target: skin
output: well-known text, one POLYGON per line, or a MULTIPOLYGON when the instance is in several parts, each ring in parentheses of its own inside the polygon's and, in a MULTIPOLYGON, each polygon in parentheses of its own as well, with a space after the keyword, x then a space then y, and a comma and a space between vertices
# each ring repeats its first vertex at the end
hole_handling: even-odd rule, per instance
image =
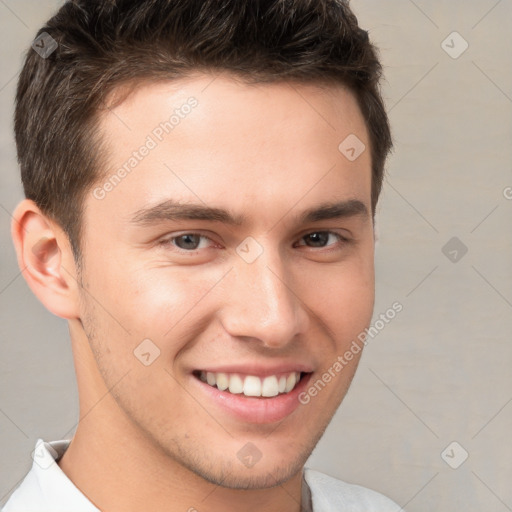
POLYGON ((368 148, 352 163, 337 149, 340 142, 353 133, 369 147, 367 129, 353 94, 343 87, 283 83, 248 85, 224 73, 215 77, 200 74, 180 81, 142 84, 123 103, 101 114, 101 135, 108 143, 107 178, 119 168, 161 122, 193 96, 199 103, 131 172, 100 200, 90 190, 85 197, 82 266, 79 273, 66 234, 31 201, 24 200, 15 211, 12 231, 20 266, 31 289, 51 312, 68 320, 80 399, 80 420, 73 441, 58 465, 100 510, 131 512, 139 509, 179 511, 190 510, 300 511, 302 468, 346 393, 357 366, 361 352, 306 405, 301 405, 280 422, 244 422, 224 412, 203 393, 191 371, 222 364, 270 364, 302 362, 311 366, 314 383, 370 324, 374 301, 374 234, 371 213, 371 162, 368 148), (138 211, 169 199, 222 208, 247 218, 239 227, 208 220, 161 220, 142 224, 131 221, 138 211), (325 203, 357 199, 365 205, 368 213, 305 223, 297 222, 301 212, 325 203), (263 253, 249 265, 235 250, 249 235, 259 243, 263 253), (145 338, 151 340, 161 353, 149 366, 143 365, 133 352, 145 338), (250 441, 263 455, 250 469, 241 463, 236 453, 250 441), (198 249, 187 255, 183 239, 168 240, 187 233, 203 234, 198 249), (350 239, 346 243, 333 234, 321 243, 305 235, 330 231, 350 239))

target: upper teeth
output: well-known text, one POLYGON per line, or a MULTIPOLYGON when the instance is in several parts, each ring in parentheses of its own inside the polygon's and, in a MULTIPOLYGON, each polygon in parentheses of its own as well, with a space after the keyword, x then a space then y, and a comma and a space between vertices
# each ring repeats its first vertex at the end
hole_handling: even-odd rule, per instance
POLYGON ((292 391, 300 379, 300 372, 292 372, 288 374, 278 376, 274 375, 263 378, 251 375, 243 376, 236 374, 218 373, 201 371, 200 378, 203 382, 207 382, 211 386, 215 386, 222 391, 227 390, 231 393, 254 397, 274 397, 281 393, 287 393, 292 391))

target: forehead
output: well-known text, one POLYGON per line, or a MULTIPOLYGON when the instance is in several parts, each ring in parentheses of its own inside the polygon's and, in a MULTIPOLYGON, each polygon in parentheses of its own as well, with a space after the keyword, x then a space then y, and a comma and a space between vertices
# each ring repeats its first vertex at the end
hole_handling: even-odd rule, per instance
POLYGON ((266 204, 273 201, 289 207, 301 199, 305 207, 327 193, 334 199, 358 197, 369 202, 371 179, 370 151, 366 150, 355 160, 351 161, 340 150, 341 143, 351 137, 370 148, 366 127, 354 95, 346 87, 284 82, 251 85, 241 82, 228 75, 198 75, 184 80, 141 84, 121 103, 102 113, 100 120, 100 135, 108 144, 107 166, 96 186, 107 192, 100 201, 89 193, 85 204, 102 210, 115 209, 124 217, 150 203, 172 198, 219 206, 219 200, 236 210, 253 205, 260 216, 277 212, 266 209, 266 204))

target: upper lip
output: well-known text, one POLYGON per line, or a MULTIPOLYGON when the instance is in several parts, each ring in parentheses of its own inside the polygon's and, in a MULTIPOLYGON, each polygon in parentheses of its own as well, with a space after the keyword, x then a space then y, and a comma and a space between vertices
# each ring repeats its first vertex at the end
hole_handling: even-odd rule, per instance
POLYGON ((198 368, 194 371, 202 371, 216 373, 238 374, 245 375, 249 375, 261 377, 297 372, 302 373, 309 373, 313 371, 311 365, 300 363, 291 363, 271 364, 255 364, 257 363, 248 364, 208 366, 198 368))

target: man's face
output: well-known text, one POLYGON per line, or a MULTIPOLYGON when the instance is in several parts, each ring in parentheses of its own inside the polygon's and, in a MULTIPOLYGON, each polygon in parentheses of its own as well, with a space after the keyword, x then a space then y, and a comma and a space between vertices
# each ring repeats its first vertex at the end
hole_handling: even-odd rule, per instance
MULTIPOLYGON (((301 469, 347 391, 360 354, 334 375, 306 405, 298 400, 332 366, 370 322, 374 303, 374 240, 371 213, 371 164, 367 131, 354 96, 345 89, 281 83, 252 86, 233 81, 227 74, 216 77, 200 75, 188 80, 145 85, 101 119, 102 136, 110 143, 108 173, 86 196, 84 218, 81 322, 90 342, 100 374, 120 408, 139 434, 133 445, 143 440, 168 458, 208 480, 230 487, 266 487, 287 480, 301 469), (352 133, 368 147, 353 161, 337 148, 352 133), (166 130, 161 125, 177 111, 166 130), (324 209, 342 202, 342 208, 324 209)), ((123 429, 121 420, 109 424, 111 429, 123 429)))

